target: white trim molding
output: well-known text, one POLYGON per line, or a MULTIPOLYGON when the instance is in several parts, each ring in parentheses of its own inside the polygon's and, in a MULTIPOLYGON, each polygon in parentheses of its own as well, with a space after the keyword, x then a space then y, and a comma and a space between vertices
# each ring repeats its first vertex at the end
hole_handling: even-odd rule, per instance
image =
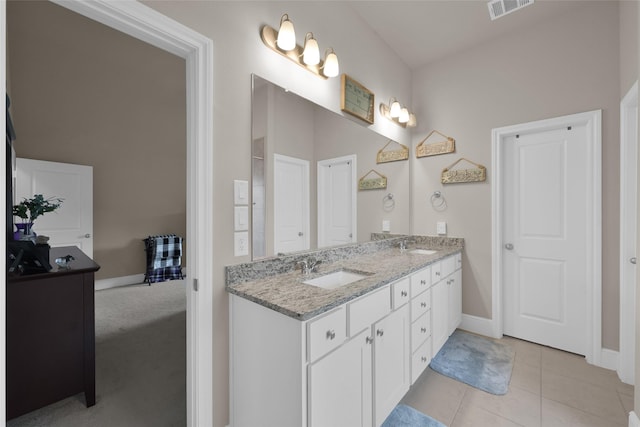
POLYGON ((629 414, 629 421, 628 426, 631 427, 640 427, 640 420, 637 415, 634 411, 631 411, 629 414))
POLYGON ((495 336, 494 333, 493 323, 491 319, 484 318, 466 314, 462 314, 462 321, 459 327, 460 329, 477 334, 495 338, 501 338, 501 336, 495 336))
POLYGON ((211 261, 213 257, 213 187, 213 44, 212 40, 134 0, 113 1, 109 0, 51 0, 57 4, 185 59, 186 68, 187 134, 187 228, 186 250, 190 255, 187 259, 187 267, 194 285, 186 287, 187 297, 187 426, 192 427, 213 425, 213 318, 213 270, 211 261))
POLYGON ((619 378, 626 383, 634 385, 636 324, 636 266, 631 264, 629 258, 636 257, 637 243, 637 171, 638 133, 637 129, 638 117, 638 83, 637 80, 621 101, 620 106, 620 263, 619 267, 620 275, 620 342, 619 363, 617 370, 619 378))
POLYGON ((590 176, 590 181, 586 183, 588 188, 587 201, 589 208, 587 212, 587 277, 589 281, 586 288, 587 312, 586 324, 587 344, 585 354, 586 360, 590 363, 601 367, 602 360, 601 331, 602 308, 601 243, 602 238, 601 209, 602 202, 601 187, 601 147, 602 141, 601 130, 602 110, 597 110, 566 116, 492 129, 492 299, 492 337, 503 337, 503 262, 502 258, 503 188, 502 164, 503 160, 503 145, 506 138, 518 134, 548 130, 566 126, 586 126, 589 137, 585 147, 587 158, 593 172, 590 176))

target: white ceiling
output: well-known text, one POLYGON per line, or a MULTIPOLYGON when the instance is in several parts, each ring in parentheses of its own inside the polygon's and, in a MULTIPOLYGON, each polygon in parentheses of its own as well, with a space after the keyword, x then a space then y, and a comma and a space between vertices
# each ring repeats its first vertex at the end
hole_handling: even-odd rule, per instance
POLYGON ((571 10, 589 3, 589 1, 579 1, 537 0, 531 5, 492 21, 489 16, 487 1, 477 0, 443 0, 397 1, 352 1, 351 6, 362 18, 399 56, 412 70, 439 59, 500 37, 506 37, 511 33, 523 28, 543 21, 559 14, 567 13, 571 10))

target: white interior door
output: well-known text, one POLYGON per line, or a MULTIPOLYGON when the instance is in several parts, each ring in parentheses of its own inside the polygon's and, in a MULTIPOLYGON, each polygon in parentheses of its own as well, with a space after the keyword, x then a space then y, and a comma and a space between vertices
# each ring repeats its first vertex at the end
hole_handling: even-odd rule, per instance
POLYGON ((586 147, 589 136, 585 125, 536 131, 507 137, 504 143, 504 204, 503 239, 504 334, 584 355, 587 344, 587 288, 588 214, 588 184, 591 171, 586 147))
POLYGON ((89 166, 16 158, 16 201, 31 197, 36 194, 41 194, 46 198, 62 198, 63 202, 60 208, 54 212, 46 214, 36 219, 33 229, 36 233, 50 237, 49 243, 52 247, 69 246, 77 246, 89 257, 93 258, 93 168, 89 166))
POLYGON ((324 247, 356 242, 357 238, 356 209, 357 211, 356 192, 356 155, 348 156, 320 161, 318 163, 318 247, 324 247))
POLYGON ((285 253, 304 250, 308 250, 310 246, 309 233, 310 224, 309 213, 309 162, 305 160, 274 154, 274 253, 285 253))
POLYGON ((621 102, 621 120, 620 181, 620 293, 620 345, 618 375, 623 382, 634 385, 635 360, 636 270, 637 244, 637 220, 638 216, 637 205, 638 123, 638 85, 637 81, 621 102))

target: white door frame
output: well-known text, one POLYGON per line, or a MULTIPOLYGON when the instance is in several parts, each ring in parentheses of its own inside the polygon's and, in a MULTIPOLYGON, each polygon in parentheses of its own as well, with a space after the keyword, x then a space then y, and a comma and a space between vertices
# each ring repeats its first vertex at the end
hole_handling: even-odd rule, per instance
POLYGON ((325 215, 322 203, 321 197, 324 193, 325 187, 325 166, 330 164, 351 162, 351 174, 352 196, 351 208, 352 242, 357 242, 357 157, 355 154, 331 159, 322 160, 317 162, 317 197, 318 201, 317 205, 318 239, 318 247, 324 247, 324 227, 325 223, 324 218, 325 215))
POLYGON ((637 256, 637 254, 630 254, 629 249, 636 246, 636 233, 630 235, 627 231, 631 229, 637 229, 637 206, 631 206, 630 196, 637 198, 637 179, 638 145, 637 134, 638 118, 637 114, 638 102, 638 81, 632 87, 623 98, 620 105, 620 248, 620 344, 617 373, 620 379, 625 383, 634 384, 635 358, 635 326, 636 300, 635 281, 631 283, 629 271, 629 256, 637 256), (630 209, 634 215, 629 214, 630 209), (633 190, 633 194, 629 192, 633 190))
POLYGON ((601 110, 588 112, 493 129, 492 134, 492 292, 492 332, 494 337, 499 338, 503 336, 503 279, 502 275, 503 263, 502 254, 503 238, 502 233, 504 194, 504 179, 502 167, 505 139, 511 136, 554 129, 562 127, 586 125, 589 138, 586 147, 588 160, 593 172, 588 183, 587 202, 590 208, 587 212, 587 222, 589 226, 587 237, 587 275, 588 281, 586 294, 587 306, 587 346, 585 356, 588 362, 597 365, 601 365, 601 303, 602 299, 601 284, 601 140, 601 110))
MULTIPOLYGON (((187 143, 187 231, 186 246, 188 257, 186 267, 194 286, 187 286, 187 425, 191 427, 213 425, 213 333, 213 272, 211 262, 213 256, 213 163, 213 42, 208 38, 136 1, 82 0, 52 0, 54 3, 176 55, 186 59, 187 143)), ((0 346, 1 385, 3 389, 6 382, 5 369, 5 313, 0 316, 0 346)), ((1 60, 0 89, 5 89, 6 73, 6 36, 3 31, 0 37, 1 60)), ((0 5, 0 26, 6 29, 6 2, 2 1, 0 5)), ((3 398, 0 407, 0 419, 4 420, 6 416, 5 402, 3 398)), ((4 293, 0 293, 2 311, 7 309, 4 293)), ((0 161, 5 162, 5 150, 1 150, 0 161)), ((5 256, 6 249, 3 244, 1 255, 5 256)))

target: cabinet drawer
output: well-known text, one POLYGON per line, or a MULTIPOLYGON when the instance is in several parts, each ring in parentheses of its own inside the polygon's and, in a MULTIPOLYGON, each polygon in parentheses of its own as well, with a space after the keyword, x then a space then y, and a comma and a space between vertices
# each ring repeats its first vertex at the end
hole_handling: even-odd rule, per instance
POLYGON ((339 307, 321 318, 308 323, 308 335, 307 339, 308 347, 309 361, 312 362, 342 344, 346 338, 346 311, 344 307, 339 307))
POLYGON ((414 384, 419 377, 429 364, 431 359, 430 357, 431 351, 431 338, 429 337, 425 343, 412 355, 411 374, 411 384, 414 384))
POLYGON ((428 267, 415 273, 410 277, 411 283, 411 296, 414 297, 418 295, 428 289, 431 285, 431 267, 428 267))
POLYGON ((441 276, 442 278, 446 277, 450 275, 455 271, 456 267, 456 257, 457 256, 453 255, 446 258, 441 261, 441 276))
POLYGON ((353 336, 364 329, 369 327, 378 320, 390 313, 391 309, 390 287, 388 285, 379 290, 374 292, 348 304, 348 330, 349 336, 353 336))
POLYGON ((431 264, 431 284, 433 285, 440 281, 444 276, 441 275, 441 263, 440 261, 433 264, 431 264))
POLYGON ((412 322, 419 318, 423 314, 430 310, 431 306, 431 292, 424 292, 411 300, 411 320, 412 322))
POLYGON ((462 268, 462 253, 459 253, 455 255, 456 262, 455 260, 455 266, 456 270, 462 268))
POLYGON ((426 340, 431 334, 431 329, 430 312, 427 312, 417 319, 411 326, 411 340, 412 353, 416 351, 426 340))
POLYGON ((405 278, 392 284, 391 283, 392 297, 392 306, 394 310, 398 308, 407 303, 410 299, 410 278, 405 278))

